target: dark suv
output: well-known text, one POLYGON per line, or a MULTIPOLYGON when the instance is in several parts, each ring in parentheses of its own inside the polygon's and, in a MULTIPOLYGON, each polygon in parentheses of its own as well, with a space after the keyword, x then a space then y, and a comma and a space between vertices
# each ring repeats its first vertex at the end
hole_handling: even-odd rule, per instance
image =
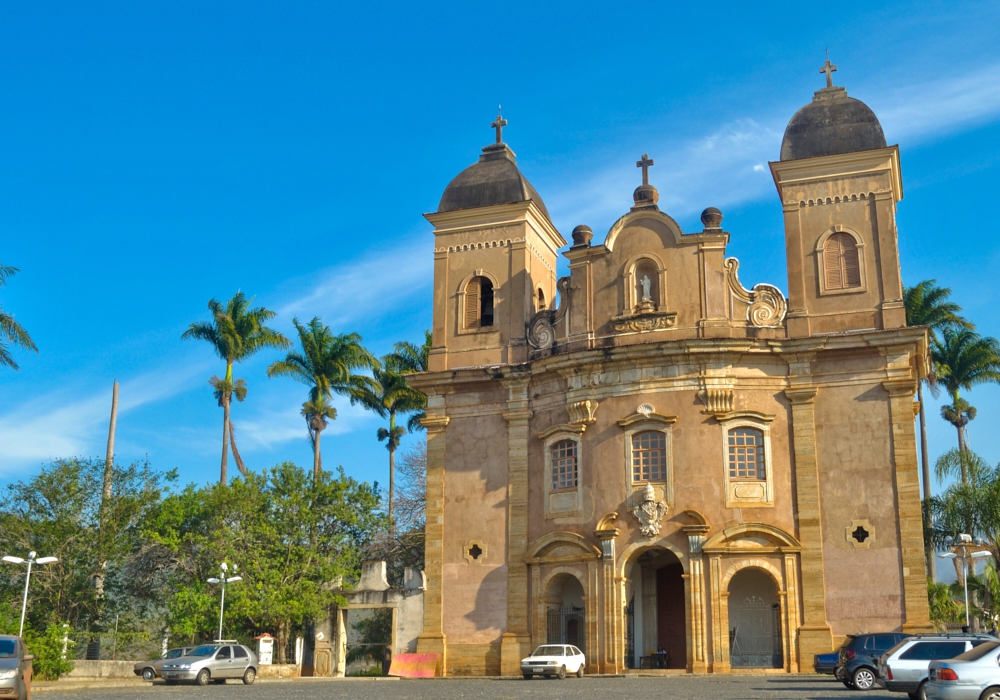
POLYGON ((871 634, 848 635, 839 652, 839 658, 834 675, 848 687, 859 690, 869 690, 874 686, 878 677, 879 657, 900 642, 911 635, 901 633, 877 633, 871 634))

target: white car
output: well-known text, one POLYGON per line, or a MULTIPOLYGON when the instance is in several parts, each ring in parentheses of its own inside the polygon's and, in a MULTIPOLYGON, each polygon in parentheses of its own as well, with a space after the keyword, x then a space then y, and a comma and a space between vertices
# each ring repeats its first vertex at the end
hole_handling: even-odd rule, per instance
POLYGON ((525 680, 531 679, 534 675, 549 676, 557 676, 562 680, 569 674, 573 674, 579 677, 583 677, 585 666, 585 656, 577 647, 569 645, 541 645, 531 655, 521 661, 521 669, 525 680))

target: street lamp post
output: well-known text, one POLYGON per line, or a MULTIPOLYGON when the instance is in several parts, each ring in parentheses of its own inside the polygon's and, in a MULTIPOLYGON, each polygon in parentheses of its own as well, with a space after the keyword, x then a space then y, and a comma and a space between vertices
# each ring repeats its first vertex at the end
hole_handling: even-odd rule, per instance
MULTIPOLYGON (((970 623, 970 613, 968 597, 968 559, 977 559, 991 556, 991 553, 987 551, 980 551, 969 553, 968 549, 974 545, 973 540, 970 534, 960 533, 954 547, 962 551, 961 555, 951 552, 937 555, 941 558, 953 560, 957 558, 962 560, 962 567, 964 590, 965 614, 965 627, 969 629, 970 623)), ((949 537, 944 540, 948 543, 956 541, 949 537)), ((978 540, 975 545, 982 544, 978 540)))
MULTIPOLYGON (((243 580, 241 576, 236 576, 228 577, 228 564, 224 562, 220 564, 220 576, 217 578, 210 578, 206 580, 210 583, 222 585, 220 608, 220 618, 219 623, 218 640, 222 640, 225 594, 227 584, 243 580)), ((233 564, 233 573, 237 573, 238 565, 233 564)))
POLYGON ((26 580, 24 589, 20 622, 19 637, 23 635, 23 631, 26 609, 26 605, 29 587, 30 577, 33 564, 45 564, 58 561, 57 557, 48 557, 36 558, 37 554, 35 551, 30 551, 26 560, 20 557, 8 556, 3 556, 1 561, 14 564, 27 564, 26 580))

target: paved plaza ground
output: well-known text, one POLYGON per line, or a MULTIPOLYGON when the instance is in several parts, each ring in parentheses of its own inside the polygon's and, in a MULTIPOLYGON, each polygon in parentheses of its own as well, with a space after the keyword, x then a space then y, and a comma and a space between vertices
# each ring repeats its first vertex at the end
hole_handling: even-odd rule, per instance
POLYGON ((503 699, 510 698, 592 700, 606 700, 612 697, 681 700, 844 700, 863 697, 867 700, 906 700, 906 695, 876 691, 866 693, 848 690, 841 682, 815 676, 708 676, 627 677, 568 679, 538 679, 531 681, 500 679, 386 680, 307 680, 259 682, 250 688, 233 682, 224 686, 194 687, 153 685, 84 690, 80 689, 49 690, 35 694, 36 700, 59 700, 71 698, 82 700, 142 700, 161 697, 170 699, 271 698, 294 700, 438 700, 490 698, 503 699))

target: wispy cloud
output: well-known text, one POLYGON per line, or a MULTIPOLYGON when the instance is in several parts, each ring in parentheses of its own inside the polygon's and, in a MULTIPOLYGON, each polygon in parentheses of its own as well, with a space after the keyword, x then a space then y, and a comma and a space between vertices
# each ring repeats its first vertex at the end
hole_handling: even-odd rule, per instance
MULTIPOLYGON (((729 207, 773 195, 773 185, 766 163, 777 158, 785 124, 792 114, 762 114, 717 125, 703 136, 682 141, 666 138, 649 144, 649 153, 658 162, 650 176, 660 194, 660 209, 676 216, 689 216, 708 206, 729 207)), ((870 84, 847 90, 852 96, 860 97, 875 110, 891 143, 911 144, 935 140, 1000 117, 1000 63, 963 73, 937 76, 904 86, 870 84)), ((630 159, 616 157, 614 162, 599 163, 583 177, 567 179, 564 187, 546 198, 558 224, 571 227, 577 223, 607 223, 628 210, 638 177, 630 159)))
POLYGON ((383 316, 393 312, 400 299, 406 300, 412 293, 431 287, 433 272, 432 242, 428 233, 407 245, 368 252, 359 259, 349 260, 320 272, 305 280, 295 281, 294 286, 306 286, 306 290, 293 294, 278 310, 279 316, 287 318, 307 314, 309 318, 318 314, 330 327, 339 327, 359 320, 383 316))
MULTIPOLYGON (((0 459, 7 464, 24 464, 64 457, 102 452, 100 448, 106 440, 111 403, 111 386, 100 390, 91 390, 84 398, 72 399, 77 393, 71 389, 60 389, 14 406, 0 416, 0 459)), ((194 386, 208 370, 208 363, 186 362, 175 366, 166 366, 122 382, 120 390, 119 415, 124 416, 140 407, 166 399, 194 386)))

